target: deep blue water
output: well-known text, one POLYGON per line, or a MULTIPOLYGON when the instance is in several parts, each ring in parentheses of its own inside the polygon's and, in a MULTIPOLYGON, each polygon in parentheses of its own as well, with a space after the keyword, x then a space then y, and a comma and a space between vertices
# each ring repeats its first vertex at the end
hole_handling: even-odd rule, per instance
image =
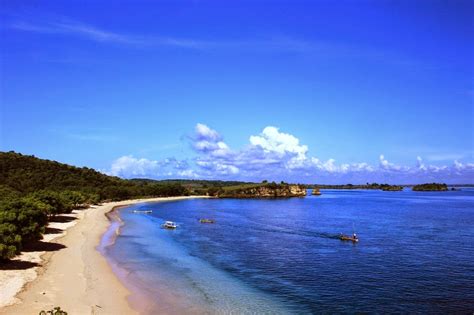
POLYGON ((390 192, 357 190, 351 191, 322 190, 323 196, 285 199, 201 199, 143 204, 121 209, 121 216, 125 223, 115 245, 107 249, 108 256, 130 273, 129 280, 133 281, 159 305, 161 288, 178 291, 177 296, 186 301, 184 311, 200 313, 204 309, 212 313, 226 313, 232 311, 240 313, 353 313, 358 312, 447 313, 472 313, 474 309, 474 189, 450 192, 390 192), (341 233, 351 234, 354 230, 359 235, 360 243, 341 242, 336 236, 341 233), (175 231, 163 230, 158 227, 163 220, 177 221, 180 227, 175 231), (150 215, 131 213, 131 209, 150 209, 154 212, 150 215), (200 217, 216 219, 216 224, 201 224, 197 221, 200 217))

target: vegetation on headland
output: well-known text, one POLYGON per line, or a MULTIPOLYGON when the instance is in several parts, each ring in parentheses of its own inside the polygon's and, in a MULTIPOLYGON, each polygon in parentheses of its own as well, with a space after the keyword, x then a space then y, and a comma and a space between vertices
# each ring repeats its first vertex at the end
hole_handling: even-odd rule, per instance
POLYGON ((265 180, 260 183, 251 182, 235 181, 207 180, 195 180, 175 179, 161 180, 139 179, 133 179, 130 181, 137 182, 179 184, 186 188, 191 195, 206 195, 221 198, 252 198, 283 197, 293 197, 306 195, 306 186, 298 184, 290 184, 283 181, 279 183, 273 182, 269 182, 265 180))
POLYGON ((210 195, 221 198, 275 198, 298 197, 302 197, 306 196, 306 187, 303 185, 293 184, 289 184, 282 181, 279 185, 275 182, 269 182, 265 180, 261 183, 257 184, 253 183, 249 183, 224 187, 219 189, 209 190, 210 195))
POLYGON ((143 183, 156 183, 174 185, 178 184, 186 188, 191 195, 205 195, 216 196, 217 192, 222 190, 227 187, 235 187, 244 185, 257 185, 251 182, 235 181, 209 180, 201 180, 179 179, 154 180, 150 179, 131 179, 130 181, 134 182, 143 183))
POLYGON ((412 188, 413 191, 446 191, 448 190, 448 186, 444 183, 424 183, 426 184, 414 185, 412 188))

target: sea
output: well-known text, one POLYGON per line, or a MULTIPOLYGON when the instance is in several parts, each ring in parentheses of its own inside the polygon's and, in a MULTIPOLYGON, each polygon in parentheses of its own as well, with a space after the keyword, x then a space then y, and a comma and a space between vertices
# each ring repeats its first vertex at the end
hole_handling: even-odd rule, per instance
POLYGON ((461 190, 442 192, 414 192, 408 189, 400 192, 387 192, 375 190, 322 190, 322 195, 299 198, 275 199, 195 199, 137 204, 116 210, 120 220, 114 222, 102 240, 101 250, 121 280, 131 291, 130 304, 144 314, 294 314, 387 313, 472 314, 474 310, 474 188, 461 188, 461 190), (340 233, 347 234, 357 233, 360 242, 355 243, 339 240, 340 233), (166 220, 176 221, 179 227, 175 230, 162 229, 161 224, 166 220), (215 224, 201 224, 199 218, 215 219, 215 224), (150 214, 134 213, 133 210, 153 210, 150 214))

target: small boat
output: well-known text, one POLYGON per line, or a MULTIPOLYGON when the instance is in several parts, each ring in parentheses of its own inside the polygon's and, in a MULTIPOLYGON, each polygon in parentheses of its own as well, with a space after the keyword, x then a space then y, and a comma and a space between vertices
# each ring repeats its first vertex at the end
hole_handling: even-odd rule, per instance
POLYGON ((199 219, 199 222, 202 223, 208 223, 212 224, 215 223, 215 220, 211 219, 199 219))
POLYGON ((145 214, 152 213, 152 210, 133 210, 133 213, 143 213, 145 214))
POLYGON ((177 228, 177 224, 175 222, 171 221, 165 221, 165 223, 161 225, 162 228, 167 229, 175 229, 177 228))
POLYGON ((351 241, 355 243, 359 241, 359 240, 356 234, 354 232, 353 236, 349 236, 341 234, 339 237, 340 240, 343 241, 351 241))

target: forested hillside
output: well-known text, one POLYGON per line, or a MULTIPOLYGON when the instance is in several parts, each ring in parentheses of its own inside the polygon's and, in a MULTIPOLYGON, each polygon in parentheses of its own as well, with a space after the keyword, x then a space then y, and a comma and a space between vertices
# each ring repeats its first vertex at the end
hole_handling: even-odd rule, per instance
POLYGON ((40 190, 63 191, 68 190, 80 192, 94 201, 103 200, 120 200, 133 197, 148 196, 168 196, 183 195, 187 193, 186 189, 178 183, 154 182, 141 181, 137 182, 122 179, 106 175, 86 167, 80 168, 57 162, 41 159, 34 157, 12 152, 0 152, 0 184, 4 189, 13 190, 21 194, 26 194, 40 190))
POLYGON ((0 152, 0 260, 11 258, 17 254, 26 243, 41 239, 49 219, 63 213, 69 213, 74 209, 107 200, 119 200, 142 197, 175 196, 188 195, 190 191, 178 183, 136 181, 130 181, 106 175, 89 168, 79 168, 56 162, 42 159, 13 152, 0 152))

